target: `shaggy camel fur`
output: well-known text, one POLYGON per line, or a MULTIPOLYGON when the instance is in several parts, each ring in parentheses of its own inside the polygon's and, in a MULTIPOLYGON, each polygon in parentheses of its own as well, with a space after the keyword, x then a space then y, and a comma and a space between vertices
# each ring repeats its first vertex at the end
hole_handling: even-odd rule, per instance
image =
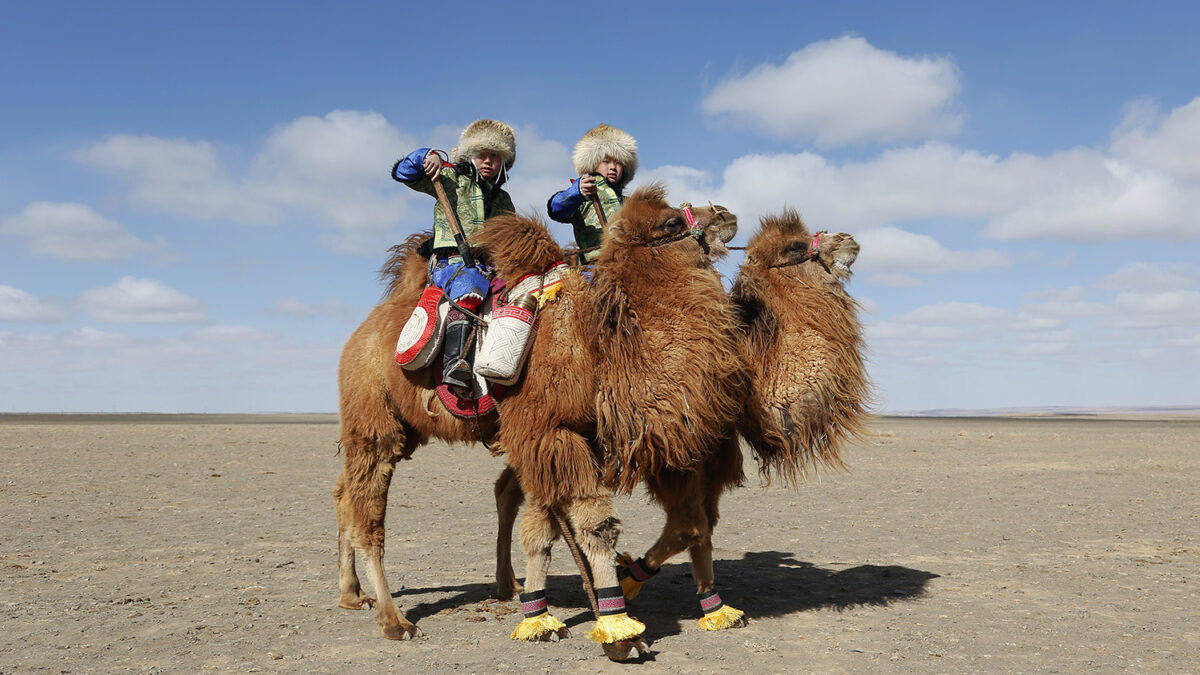
MULTIPOLYGON (((858 244, 847 234, 821 234, 814 239, 795 212, 788 209, 782 216, 763 218, 759 232, 752 239, 731 296, 741 315, 740 358, 748 373, 747 387, 743 391, 745 405, 735 431, 748 441, 768 482, 774 473, 793 486, 805 472, 819 464, 841 468, 840 448, 848 439, 861 437, 868 414, 870 389, 862 359, 864 345, 855 303, 842 288, 858 252, 858 244)), ((724 606, 714 592, 711 536, 718 519, 719 495, 742 482, 741 456, 733 426, 711 431, 710 453, 692 470, 670 470, 651 474, 646 481, 649 494, 667 513, 661 537, 638 562, 622 555, 622 565, 638 567, 621 581, 627 598, 637 596, 643 582, 675 554, 689 550, 696 584, 706 616, 699 623, 708 630, 745 625, 740 611, 724 606)), ((514 476, 508 469, 496 483, 496 501, 500 517, 497 570, 498 595, 509 598, 518 586, 513 576, 509 549, 510 533, 522 497, 514 476)))
POLYGON ((760 230, 751 240, 731 294, 745 324, 744 356, 753 383, 739 430, 752 447, 767 480, 773 472, 792 485, 808 470, 822 464, 834 468, 844 468, 839 451, 847 440, 862 439, 871 404, 871 388, 863 360, 865 345, 857 315, 858 305, 843 288, 860 248, 851 235, 840 233, 811 235, 797 213, 789 208, 782 215, 762 218, 760 230))
MULTIPOLYGON (((395 342, 424 285, 427 260, 418 254, 419 235, 396 247, 382 274, 390 280, 386 296, 345 344, 339 371, 341 422, 345 465, 333 492, 338 523, 340 606, 355 609, 377 605, 377 619, 386 638, 408 639, 421 633, 392 603, 383 569, 385 505, 394 465, 432 437, 454 442, 489 440, 520 476, 520 486, 530 501, 520 530, 527 557, 526 590, 543 590, 550 548, 559 534, 551 509, 564 514, 601 588, 616 586, 615 545, 620 528, 604 477, 628 483, 649 470, 687 467, 705 451, 692 429, 727 428, 737 411, 737 400, 711 395, 709 382, 719 382, 737 372, 735 314, 702 247, 690 236, 683 212, 667 206, 661 186, 635 192, 610 227, 613 233, 597 264, 597 284, 591 287, 578 273, 567 276, 553 301, 541 309, 525 375, 497 404, 498 416, 474 421, 457 419, 440 407, 433 391, 432 373, 404 371, 391 361, 395 342), (646 385, 663 366, 674 369, 670 386, 679 391, 678 406, 657 411, 648 404, 657 393, 646 385), (356 553, 362 554, 377 603, 363 592, 355 567, 356 553), (603 428, 614 440, 604 451, 590 440, 603 428), (642 413, 636 429, 621 418, 637 410, 654 411, 658 418, 642 413), (595 362, 613 362, 612 377, 594 371, 595 362), (597 391, 608 391, 608 405, 596 406, 597 391), (686 351, 672 340, 696 340, 686 351), (699 348, 705 359, 687 358, 699 348)), ((562 259, 562 252, 538 221, 508 215, 490 221, 479 237, 500 277, 510 280, 541 273, 562 259)), ((624 625, 591 636, 604 643, 638 642, 643 626, 630 619, 624 625)), ((720 219, 716 208, 697 214, 700 228, 720 219)), ((546 629, 532 637, 543 640, 560 629, 546 629)))

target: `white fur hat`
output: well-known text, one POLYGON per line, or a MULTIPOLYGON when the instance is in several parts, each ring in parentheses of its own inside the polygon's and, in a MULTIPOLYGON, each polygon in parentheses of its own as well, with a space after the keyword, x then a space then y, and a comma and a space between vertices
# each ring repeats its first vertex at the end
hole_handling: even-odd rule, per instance
POLYGON ((511 127, 503 122, 487 119, 480 119, 471 123, 462 131, 457 145, 450 152, 450 161, 456 164, 473 159, 482 151, 492 151, 502 157, 506 169, 511 169, 515 160, 515 135, 511 127))
POLYGON ((623 130, 604 124, 600 124, 584 134, 575 147, 572 160, 577 175, 584 175, 595 170, 596 166, 608 156, 624 165, 623 183, 628 183, 636 172, 638 164, 637 143, 633 136, 623 130))

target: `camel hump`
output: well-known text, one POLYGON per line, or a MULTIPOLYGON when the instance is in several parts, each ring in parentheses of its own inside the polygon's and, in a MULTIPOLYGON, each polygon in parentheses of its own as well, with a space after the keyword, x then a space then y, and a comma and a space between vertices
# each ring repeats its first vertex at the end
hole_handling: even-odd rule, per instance
POLYGON ((475 235, 475 240, 486 252, 499 277, 513 282, 529 274, 540 274, 564 259, 563 249, 553 238, 543 222, 535 216, 512 214, 504 214, 487 220, 482 231, 475 235))

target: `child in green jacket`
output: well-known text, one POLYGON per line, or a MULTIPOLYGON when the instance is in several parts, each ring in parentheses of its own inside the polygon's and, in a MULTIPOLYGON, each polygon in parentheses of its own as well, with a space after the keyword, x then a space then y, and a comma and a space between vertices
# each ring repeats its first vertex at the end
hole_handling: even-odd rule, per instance
POLYGON ((615 216, 624 201, 623 190, 636 173, 638 162, 636 139, 625 131, 605 124, 601 124, 585 133, 576 145, 573 154, 574 169, 580 177, 572 182, 570 187, 557 193, 548 200, 547 212, 554 221, 573 224, 576 243, 581 251, 580 262, 589 262, 599 255, 598 249, 602 241, 603 224, 615 216), (604 217, 602 221, 595 209, 592 199, 598 201, 604 217))
MULTIPOLYGON (((515 134, 506 123, 481 118, 467 126, 449 156, 450 162, 443 161, 442 152, 428 148, 419 148, 397 162, 392 169, 392 177, 413 189, 432 195, 436 195, 432 180, 440 181, 468 244, 473 244, 473 237, 489 217, 515 211, 511 198, 502 187, 515 160, 515 134)), ((459 252, 448 220, 439 202, 434 205, 432 278, 435 284, 464 309, 474 312, 480 307, 489 287, 489 270, 467 266, 459 252)), ((443 351, 443 382, 461 391, 473 390, 468 338, 470 318, 455 308, 447 315, 443 351)))

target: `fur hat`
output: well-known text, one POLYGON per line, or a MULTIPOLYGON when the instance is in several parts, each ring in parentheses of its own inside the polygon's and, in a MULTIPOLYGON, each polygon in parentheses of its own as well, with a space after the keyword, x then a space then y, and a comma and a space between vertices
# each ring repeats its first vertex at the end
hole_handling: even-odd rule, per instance
POLYGON ((479 119, 468 125, 462 132, 456 147, 451 149, 450 160, 456 164, 471 160, 482 151, 493 151, 502 158, 506 169, 511 169, 515 160, 515 136, 511 127, 503 122, 487 119, 479 119))
POLYGON ((584 134, 575 147, 572 160, 577 175, 584 175, 595 170, 596 166, 608 156, 624 165, 623 183, 628 183, 636 172, 638 163, 637 150, 637 143, 633 136, 623 130, 604 124, 600 124, 584 134))

